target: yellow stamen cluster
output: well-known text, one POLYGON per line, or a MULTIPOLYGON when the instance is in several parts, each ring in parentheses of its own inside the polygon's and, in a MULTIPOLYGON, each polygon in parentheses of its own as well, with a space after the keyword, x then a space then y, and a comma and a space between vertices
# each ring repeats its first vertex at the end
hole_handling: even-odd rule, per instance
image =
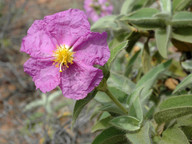
POLYGON ((65 45, 61 45, 56 47, 58 48, 54 51, 53 50, 54 61, 53 59, 54 63, 53 64, 57 67, 61 68, 60 69, 60 71, 61 73, 63 69, 64 71, 64 69, 69 67, 68 64, 73 64, 73 58, 74 60, 73 56, 74 52, 72 52, 72 49, 71 49, 65 45))

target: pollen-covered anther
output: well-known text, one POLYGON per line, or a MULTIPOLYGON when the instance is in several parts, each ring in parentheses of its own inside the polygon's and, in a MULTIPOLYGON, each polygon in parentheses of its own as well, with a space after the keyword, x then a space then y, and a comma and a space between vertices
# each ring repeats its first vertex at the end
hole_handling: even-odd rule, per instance
POLYGON ((68 64, 73 64, 74 57, 73 56, 74 52, 72 52, 72 48, 71 50, 68 46, 64 45, 57 46, 57 49, 54 51, 53 52, 54 60, 53 58, 54 63, 53 64, 57 67, 58 67, 60 72, 61 72, 65 69, 70 67, 69 66, 68 64))

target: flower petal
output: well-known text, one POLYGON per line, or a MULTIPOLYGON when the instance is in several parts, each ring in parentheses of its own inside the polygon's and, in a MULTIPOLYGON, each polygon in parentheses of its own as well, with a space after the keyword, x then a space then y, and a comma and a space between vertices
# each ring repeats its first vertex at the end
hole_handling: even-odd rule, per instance
POLYGON ((70 65, 70 67, 64 71, 62 72, 61 79, 60 87, 64 96, 68 98, 74 99, 77 100, 85 98, 89 92, 90 93, 96 86, 98 86, 101 81, 103 77, 103 74, 101 70, 93 67, 91 66, 85 65, 81 63, 75 63, 72 65, 70 65))
POLYGON ((32 76, 34 83, 35 81, 36 88, 39 88, 43 93, 48 92, 52 90, 57 87, 60 83, 60 76, 59 69, 52 65, 53 62, 49 60, 42 60, 31 58, 26 62, 25 61, 24 67, 24 71, 31 76, 32 76))
POLYGON ((45 31, 41 30, 40 30, 33 34, 29 34, 22 39, 21 51, 26 53, 35 58, 44 58, 51 57, 54 50, 57 44, 56 40, 47 34, 46 33, 45 31))
POLYGON ((90 25, 88 21, 86 16, 83 11, 76 9, 69 9, 69 10, 61 12, 51 15, 47 16, 42 20, 36 20, 29 29, 27 33, 29 34, 27 36, 23 38, 21 47, 21 51, 26 53, 33 57, 38 58, 43 57, 48 57, 52 56, 52 52, 56 49, 57 45, 61 45, 64 44, 70 46, 72 46, 79 38, 80 37, 90 32, 90 25))
POLYGON ((76 9, 69 9, 69 10, 61 12, 55 14, 50 16, 46 16, 44 19, 48 25, 46 26, 47 30, 51 35, 52 36, 56 38, 59 44, 64 44, 69 46, 73 46, 74 43, 82 36, 89 32, 90 32, 90 25, 87 19, 87 17, 83 11, 76 9))
POLYGON ((74 57, 74 59, 75 61, 85 63, 89 65, 99 65, 103 66, 108 60, 110 56, 110 53, 107 42, 107 34, 108 33, 104 32, 102 34, 94 32, 91 32, 91 33, 85 36, 80 38, 76 43, 73 50, 75 52, 74 57))

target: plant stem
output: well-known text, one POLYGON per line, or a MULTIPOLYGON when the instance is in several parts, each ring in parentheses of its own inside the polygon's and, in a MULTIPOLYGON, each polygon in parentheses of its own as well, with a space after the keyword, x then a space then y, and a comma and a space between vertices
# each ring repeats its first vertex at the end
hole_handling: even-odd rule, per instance
POLYGON ((136 32, 140 34, 142 36, 150 38, 154 38, 154 33, 152 33, 149 31, 145 31, 136 29, 135 27, 131 27, 131 31, 136 32))
POLYGON ((116 105, 126 114, 128 114, 128 112, 126 108, 116 99, 110 91, 106 88, 106 90, 104 91, 116 105))

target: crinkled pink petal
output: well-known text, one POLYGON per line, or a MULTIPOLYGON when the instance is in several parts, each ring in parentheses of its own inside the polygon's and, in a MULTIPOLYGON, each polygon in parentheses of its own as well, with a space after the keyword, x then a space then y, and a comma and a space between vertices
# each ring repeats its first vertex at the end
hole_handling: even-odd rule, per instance
POLYGON ((57 44, 57 42, 54 38, 49 35, 44 31, 42 30, 40 30, 33 34, 29 34, 23 38, 21 47, 21 51, 26 53, 32 56, 32 57, 39 58, 44 58, 51 57, 53 52, 54 51, 57 44))
POLYGON ((69 10, 62 12, 60 12, 50 16, 46 16, 44 19, 48 25, 47 24, 46 29, 51 35, 52 36, 57 39, 59 44, 65 44, 69 46, 73 46, 73 45, 78 39, 80 37, 84 35, 88 32, 90 32, 90 25, 87 19, 87 17, 83 11, 76 9, 69 9, 69 10))
POLYGON ((35 82, 36 88, 38 88, 44 93, 48 92, 52 90, 57 87, 60 83, 60 76, 59 69, 52 65, 53 62, 52 61, 48 59, 48 60, 30 58, 30 59, 27 60, 24 65, 24 71, 32 77, 34 82, 35 82))
POLYGON ((88 21, 86 16, 83 11, 76 9, 69 9, 69 10, 61 12, 49 16, 45 16, 43 20, 36 20, 29 29, 28 31, 28 35, 27 36, 23 38, 21 49, 22 52, 25 52, 31 56, 34 57, 38 58, 43 57, 47 57, 51 56, 51 52, 56 49, 56 46, 59 45, 66 44, 64 45, 72 46, 78 39, 80 37, 84 35, 89 32, 90 32, 90 25, 88 21))
POLYGON ((101 70, 93 67, 91 66, 86 65, 82 63, 74 63, 74 64, 69 66, 71 67, 62 72, 61 78, 61 82, 60 87, 64 96, 68 98, 74 99, 77 100, 85 98, 89 92, 90 93, 96 86, 98 86, 101 81, 103 77, 103 74, 101 70))
POLYGON ((84 63, 88 65, 99 65, 103 66, 108 60, 110 56, 110 53, 107 42, 107 34, 108 33, 104 32, 101 34, 96 32, 92 32, 87 35, 83 37, 82 37, 78 40, 74 46, 74 47, 73 51, 75 52, 74 55, 74 61, 79 62, 77 63, 81 62, 84 63))

